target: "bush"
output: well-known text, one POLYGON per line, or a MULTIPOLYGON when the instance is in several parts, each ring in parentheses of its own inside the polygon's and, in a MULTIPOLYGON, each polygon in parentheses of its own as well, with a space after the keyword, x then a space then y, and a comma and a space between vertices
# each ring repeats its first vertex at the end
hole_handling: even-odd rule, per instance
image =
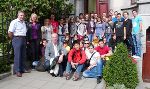
POLYGON ((138 76, 137 69, 136 65, 132 63, 132 59, 128 56, 128 51, 126 46, 122 43, 120 44, 119 45, 118 43, 117 48, 115 52, 112 56, 108 62, 107 60, 106 66, 104 68, 103 73, 104 73, 103 75, 104 79, 106 82, 107 86, 113 86, 115 84, 122 84, 120 85, 124 84, 125 86, 126 87, 131 89, 135 89, 135 88, 137 85, 139 81, 138 80, 138 76))
POLYGON ((7 61, 0 59, 0 74, 7 72, 8 72, 12 69, 11 68, 10 64, 7 63, 7 61))

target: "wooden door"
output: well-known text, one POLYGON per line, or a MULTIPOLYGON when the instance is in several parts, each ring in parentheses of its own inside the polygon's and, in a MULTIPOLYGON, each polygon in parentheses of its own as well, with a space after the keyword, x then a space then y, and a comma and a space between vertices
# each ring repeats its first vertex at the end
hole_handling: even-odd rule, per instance
POLYGON ((144 53, 143 58, 143 64, 142 73, 142 77, 144 82, 150 82, 150 27, 149 27, 146 32, 146 53, 144 53))
POLYGON ((102 16, 103 12, 104 13, 108 14, 108 0, 97 0, 96 5, 96 10, 98 15, 102 16))

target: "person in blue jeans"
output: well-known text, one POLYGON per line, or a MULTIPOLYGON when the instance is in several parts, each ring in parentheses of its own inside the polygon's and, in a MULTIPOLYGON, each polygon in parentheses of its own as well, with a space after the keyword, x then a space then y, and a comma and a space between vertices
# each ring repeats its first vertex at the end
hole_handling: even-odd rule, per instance
MULTIPOLYGON (((102 77, 100 76, 102 76, 103 62, 100 58, 100 54, 95 50, 94 51, 94 46, 91 44, 89 47, 89 53, 90 51, 89 55, 91 56, 90 59, 87 59, 91 62, 89 62, 89 66, 83 73, 83 77, 90 78, 96 78, 100 77, 100 81, 102 77)), ((99 83, 101 82, 96 82, 99 83)))
POLYGON ((139 58, 141 57, 141 40, 142 26, 142 18, 139 16, 138 15, 136 10, 133 10, 132 13, 134 17, 132 20, 133 27, 132 30, 132 35, 134 47, 135 53, 136 54, 132 57, 139 58))
POLYGON ((76 81, 79 79, 79 74, 80 76, 81 71, 86 60, 86 55, 84 51, 84 49, 83 51, 80 47, 80 41, 77 40, 73 42, 73 47, 70 51, 68 55, 68 59, 66 69, 66 73, 65 74, 66 80, 69 80, 70 79, 71 69, 71 68, 75 69, 74 75, 73 76, 73 80, 76 81))

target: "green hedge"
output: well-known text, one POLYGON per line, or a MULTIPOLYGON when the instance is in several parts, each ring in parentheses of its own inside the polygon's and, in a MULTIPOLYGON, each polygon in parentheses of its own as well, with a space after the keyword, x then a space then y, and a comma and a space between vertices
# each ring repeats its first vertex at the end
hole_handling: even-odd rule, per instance
POLYGON ((10 64, 7 63, 7 61, 0 59, 0 74, 8 72, 12 69, 11 68, 10 64))
POLYGON ((119 45, 118 43, 117 48, 115 52, 110 59, 110 61, 107 61, 103 71, 104 75, 103 73, 104 80, 106 81, 107 86, 113 86, 115 84, 120 84, 120 85, 124 84, 125 86, 126 87, 131 89, 135 89, 135 88, 137 85, 139 81, 138 80, 138 74, 136 64, 132 63, 132 60, 128 55, 127 47, 122 43, 120 44, 119 45))

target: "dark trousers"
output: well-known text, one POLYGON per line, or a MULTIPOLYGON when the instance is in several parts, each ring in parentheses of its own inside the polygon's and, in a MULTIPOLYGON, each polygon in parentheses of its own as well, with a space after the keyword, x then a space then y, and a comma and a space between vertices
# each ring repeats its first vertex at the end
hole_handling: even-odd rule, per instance
POLYGON ((119 43, 123 43, 124 41, 124 37, 122 36, 116 36, 117 45, 119 43))
POLYGON ((32 62, 35 61, 39 61, 39 54, 40 44, 40 40, 38 39, 34 39, 31 41, 31 45, 32 55, 32 62))
POLYGON ((132 55, 135 55, 134 46, 132 36, 127 36, 126 40, 123 42, 126 44, 129 51, 130 52, 132 52, 132 55))
POLYGON ((14 51, 14 72, 23 72, 25 70, 24 67, 24 62, 26 58, 26 41, 25 37, 13 37, 12 42, 13 47, 14 51))

